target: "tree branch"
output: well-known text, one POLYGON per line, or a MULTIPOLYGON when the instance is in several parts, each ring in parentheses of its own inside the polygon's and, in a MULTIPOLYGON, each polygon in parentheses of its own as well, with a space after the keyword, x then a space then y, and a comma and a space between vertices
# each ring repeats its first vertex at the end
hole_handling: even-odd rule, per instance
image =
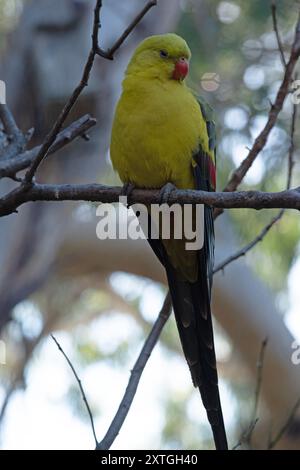
POLYGON ((230 264, 234 261, 245 255, 260 242, 261 242, 271 229, 282 217, 285 211, 284 209, 281 209, 277 215, 273 218, 271 220, 252 241, 243 247, 235 253, 227 258, 216 266, 214 269, 213 274, 215 274, 220 271, 222 271, 230 264))
POLYGON ((2 121, 5 132, 10 143, 1 150, 0 154, 0 158, 11 158, 23 151, 26 145, 27 140, 23 134, 17 126, 13 116, 6 104, 0 104, 0 120, 2 121))
POLYGON ((285 69, 286 67, 286 61, 285 59, 283 47, 278 28, 277 15, 277 11, 276 0, 272 0, 271 3, 271 11, 272 15, 273 27, 275 33, 278 46, 278 48, 282 64, 285 69))
POLYGON ((146 365, 155 345, 157 342, 163 328, 171 313, 171 300, 169 292, 166 297, 162 308, 157 319, 154 324, 148 337, 145 342, 138 358, 131 372, 131 374, 125 393, 114 418, 106 434, 100 443, 96 447, 97 450, 106 450, 110 448, 118 434, 123 424, 134 399, 140 379, 146 365))
MULTIPOLYGON (((16 211, 18 207, 27 202, 34 201, 80 201, 106 203, 110 203, 119 202, 119 198, 123 195, 121 187, 112 187, 100 184, 81 184, 75 185, 65 184, 59 185, 37 184, 33 184, 28 187, 21 186, 12 191, 7 195, 0 199, 0 216, 8 215, 16 211)), ((169 197, 169 204, 206 204, 210 206, 225 209, 237 208, 262 209, 266 209, 283 208, 300 210, 300 187, 294 189, 277 192, 248 191, 232 192, 211 192, 191 190, 173 190, 169 197)), ((130 196, 132 203, 155 204, 160 204, 160 191, 156 190, 134 189, 130 196)))
POLYGON ((151 8, 157 5, 157 0, 150 0, 145 6, 137 15, 127 28, 125 30, 122 35, 118 38, 111 48, 106 51, 104 51, 101 47, 97 47, 97 54, 100 56, 109 60, 113 60, 115 52, 117 51, 124 42, 128 36, 151 8))
POLYGON ((297 412, 300 406, 300 397, 296 402, 292 409, 288 418, 284 425, 282 427, 277 434, 274 439, 270 440, 269 444, 268 445, 268 450, 272 450, 274 448, 284 435, 292 423, 297 412))
POLYGON ((59 343, 53 335, 50 335, 58 348, 65 358, 73 373, 77 382, 90 419, 93 434, 96 446, 96 450, 104 450, 110 448, 118 434, 125 420, 134 399, 141 376, 160 335, 162 330, 170 315, 172 307, 170 294, 168 293, 165 299, 162 307, 157 319, 153 325, 151 330, 144 344, 136 362, 131 372, 130 378, 122 400, 115 416, 107 432, 101 442, 98 443, 95 429, 93 416, 83 387, 80 379, 72 363, 64 351, 59 343))
POLYGON ((254 430, 259 420, 257 417, 255 420, 250 422, 248 429, 244 432, 242 434, 239 440, 232 448, 232 450, 236 450, 243 445, 243 444, 247 438, 247 436, 249 433, 253 433, 254 430))
MULTIPOLYGON (((87 115, 85 115, 71 124, 58 134, 54 142, 51 146, 48 153, 53 154, 80 136, 84 136, 87 131, 96 124, 97 120, 87 115)), ((35 159, 41 149, 41 145, 11 158, 0 161, 0 178, 5 177, 12 177, 18 172, 28 167, 35 159)))
POLYGON ((257 363, 257 372, 255 392, 254 399, 253 409, 252 414, 248 428, 242 434, 238 442, 231 450, 235 450, 239 447, 245 442, 251 448, 251 439, 256 425, 259 419, 257 416, 258 405, 261 391, 263 369, 265 357, 265 353, 267 345, 267 337, 262 342, 257 363))
MULTIPOLYGON (((262 382, 263 376, 263 370, 265 358, 266 349, 268 341, 266 337, 262 342, 258 360, 257 365, 257 372, 256 385, 254 402, 253 406, 252 417, 251 421, 252 423, 256 422, 258 418, 257 415, 258 408, 261 391, 262 382)), ((246 443, 251 447, 251 441, 254 429, 253 426, 246 436, 246 443)))
POLYGON ((95 429, 93 417, 87 398, 80 379, 73 365, 59 343, 54 336, 55 335, 51 335, 51 337, 66 360, 68 364, 71 369, 80 389, 81 394, 87 410, 90 420, 94 438, 96 447, 98 443, 96 434, 95 429))

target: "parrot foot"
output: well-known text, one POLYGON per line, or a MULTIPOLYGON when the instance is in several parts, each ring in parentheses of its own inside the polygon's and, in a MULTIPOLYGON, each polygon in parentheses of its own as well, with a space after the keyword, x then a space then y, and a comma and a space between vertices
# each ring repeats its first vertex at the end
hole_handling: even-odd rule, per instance
POLYGON ((128 183, 124 183, 124 184, 121 191, 121 196, 126 196, 127 198, 127 208, 128 208, 133 204, 131 203, 130 202, 130 197, 132 193, 132 192, 135 188, 135 187, 132 183, 126 182, 128 183))
POLYGON ((159 199, 159 203, 160 205, 164 203, 169 203, 169 199, 170 195, 173 191, 177 189, 175 185, 169 182, 163 186, 160 191, 159 199))

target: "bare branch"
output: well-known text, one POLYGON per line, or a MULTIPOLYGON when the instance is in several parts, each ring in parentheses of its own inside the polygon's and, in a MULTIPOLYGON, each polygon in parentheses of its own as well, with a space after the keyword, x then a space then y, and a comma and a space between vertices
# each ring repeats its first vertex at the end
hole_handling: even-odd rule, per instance
POLYGON ((232 448, 232 450, 235 450, 242 446, 246 439, 248 434, 253 432, 259 420, 257 417, 253 422, 251 422, 248 428, 245 432, 243 432, 238 442, 232 448))
POLYGON ((282 64, 285 69, 286 67, 286 61, 285 59, 283 45, 280 36, 278 28, 277 15, 277 11, 276 0, 272 0, 271 3, 271 11, 272 15, 273 27, 275 33, 278 46, 278 48, 282 64))
MULTIPOLYGON (((28 187, 18 187, 0 200, 0 216, 8 215, 16 211, 18 207, 27 202, 32 201, 81 201, 105 203, 109 203, 118 202, 122 192, 122 187, 112 187, 100 184, 83 184, 73 185, 67 184, 57 185, 39 184, 35 183, 28 187)), ((182 204, 206 204, 210 206, 225 209, 235 208, 266 209, 283 208, 300 210, 300 187, 294 189, 277 192, 248 191, 232 192, 211 192, 191 190, 174 190, 169 197, 169 204, 179 203, 182 204)), ((134 189, 130 196, 132 203, 156 204, 160 204, 160 191, 156 190, 134 189)))
POLYGON ((284 425, 282 427, 277 434, 274 439, 270 440, 269 444, 268 445, 268 450, 270 450, 274 448, 284 435, 285 434, 292 423, 298 410, 300 406, 300 397, 296 402, 292 409, 288 418, 284 425))
POLYGON ((17 126, 13 116, 6 104, 0 104, 0 120, 2 121, 5 132, 10 143, 0 151, 0 158, 11 158, 23 151, 26 145, 27 140, 23 134, 17 126))
POLYGON ((224 260, 215 267, 213 273, 215 274, 220 271, 223 271, 225 267, 232 263, 234 261, 245 255, 260 242, 261 242, 271 229, 282 217, 285 211, 284 209, 281 209, 277 215, 273 218, 271 220, 251 242, 243 247, 235 253, 224 260))
POLYGON ((259 419, 257 416, 258 406, 261 391, 263 368, 266 348, 267 346, 267 338, 265 338, 262 343, 261 346, 257 363, 257 372, 255 394, 252 414, 248 428, 242 434, 238 442, 231 450, 235 450, 239 447, 243 445, 244 443, 251 447, 251 441, 254 430, 259 419))
POLYGON ((115 52, 119 49, 129 35, 146 14, 151 8, 157 5, 157 0, 150 0, 145 6, 137 15, 127 28, 125 30, 122 35, 118 38, 111 48, 106 51, 99 47, 97 47, 97 54, 102 57, 111 60, 113 60, 115 52))
MULTIPOLYGON (((49 150, 49 154, 53 154, 74 140, 78 137, 83 137, 88 130, 96 124, 97 120, 87 115, 85 115, 71 124, 58 134, 54 142, 49 150)), ((6 159, 0 162, 0 178, 5 177, 13 177, 18 172, 24 169, 30 165, 39 153, 41 146, 38 146, 34 148, 18 155, 10 159, 6 159)))
POLYGON ((0 104, 0 118, 3 124, 6 134, 12 138, 17 137, 19 136, 20 132, 19 128, 17 126, 13 116, 10 111, 7 105, 5 104, 0 104))
MULTIPOLYGON (((263 371, 265 356, 266 349, 268 341, 268 340, 269 339, 265 338, 262 343, 257 364, 257 372, 256 383, 255 396, 252 414, 251 422, 253 423, 258 419, 257 416, 258 407, 261 391, 262 381, 263 375, 263 371)), ((246 443, 250 446, 251 446, 251 441, 254 429, 253 427, 249 432, 246 439, 246 443)))
POLYGON ((16 384, 15 380, 12 380, 7 389, 5 392, 4 398, 1 405, 0 412, 0 427, 2 423, 7 409, 8 405, 13 394, 15 392, 16 384))
POLYGON ((87 398, 80 379, 72 363, 64 351, 59 343, 54 336, 55 335, 51 335, 51 337, 66 360, 71 369, 80 389, 83 401, 84 401, 90 420, 94 438, 96 446, 98 445, 97 437, 96 435, 93 417, 87 398))
POLYGON ((157 342, 163 328, 171 313, 171 300, 169 292, 166 297, 162 308, 157 319, 154 324, 148 337, 145 342, 138 358, 131 372, 130 378, 124 395, 116 414, 106 434, 100 443, 96 447, 97 450, 106 450, 110 448, 118 434, 123 424, 134 399, 140 379, 146 365, 155 345, 157 342))
POLYGON ((134 366, 131 372, 130 378, 123 397, 116 414, 109 428, 101 442, 98 443, 94 423, 93 416, 81 382, 72 363, 55 337, 51 335, 58 348, 65 358, 72 371, 79 386, 84 403, 88 412, 95 441, 96 446, 96 450, 104 450, 110 448, 117 436, 125 420, 134 399, 140 379, 153 350, 158 340, 164 326, 170 316, 172 307, 170 294, 168 293, 165 299, 162 307, 157 319, 153 325, 151 330, 145 342, 134 366))
POLYGON ((297 106, 298 105, 294 104, 290 131, 290 145, 288 155, 288 163, 287 180, 286 189, 290 189, 291 185, 293 168, 294 166, 294 162, 295 142, 295 138, 294 140, 296 126, 297 114, 297 106))

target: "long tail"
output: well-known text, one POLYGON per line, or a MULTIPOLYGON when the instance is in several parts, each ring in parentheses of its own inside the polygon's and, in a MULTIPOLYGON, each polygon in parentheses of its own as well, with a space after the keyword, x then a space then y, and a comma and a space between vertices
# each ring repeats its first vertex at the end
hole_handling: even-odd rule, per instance
MULTIPOLYGON (((214 260, 214 231, 212 209, 205 205, 204 220, 204 246, 198 253, 198 280, 193 283, 182 279, 179 274, 172 266, 160 240, 153 239, 148 235, 148 240, 154 252, 165 267, 177 325, 184 353, 191 373, 194 386, 198 387, 201 395, 202 401, 207 413, 208 419, 212 429, 216 450, 227 450, 228 447, 218 387, 218 380, 210 303, 211 298, 212 275, 214 260)), ((150 215, 148 224, 150 227, 150 215)))
POLYGON ((217 450, 227 450, 228 448, 219 393, 218 383, 211 314, 209 305, 203 297, 203 287, 200 281, 194 284, 181 280, 178 275, 169 264, 167 267, 167 273, 176 321, 184 353, 191 373, 194 386, 198 387, 213 433, 215 444, 217 450))
POLYGON ((190 369, 194 386, 198 387, 213 433, 215 444, 217 450, 227 450, 228 447, 222 411, 219 393, 215 351, 211 311, 211 296, 212 274, 214 258, 214 231, 211 207, 205 206, 204 246, 198 253, 198 278, 195 284, 181 279, 179 275, 164 256, 164 261, 177 325, 184 353, 190 369))

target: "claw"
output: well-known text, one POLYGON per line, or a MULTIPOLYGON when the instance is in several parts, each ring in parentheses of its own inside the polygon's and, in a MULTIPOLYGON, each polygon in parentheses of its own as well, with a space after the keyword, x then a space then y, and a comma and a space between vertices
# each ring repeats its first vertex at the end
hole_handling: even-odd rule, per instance
POLYGON ((160 205, 164 203, 169 203, 169 198, 171 193, 175 190, 176 190, 176 186, 173 184, 169 182, 163 186, 160 191, 159 202, 160 205))
POLYGON ((130 202, 130 197, 132 192, 135 188, 135 187, 132 183, 126 182, 128 183, 124 183, 124 184, 121 191, 121 195, 127 197, 127 208, 128 208, 133 204, 131 203, 130 202))

